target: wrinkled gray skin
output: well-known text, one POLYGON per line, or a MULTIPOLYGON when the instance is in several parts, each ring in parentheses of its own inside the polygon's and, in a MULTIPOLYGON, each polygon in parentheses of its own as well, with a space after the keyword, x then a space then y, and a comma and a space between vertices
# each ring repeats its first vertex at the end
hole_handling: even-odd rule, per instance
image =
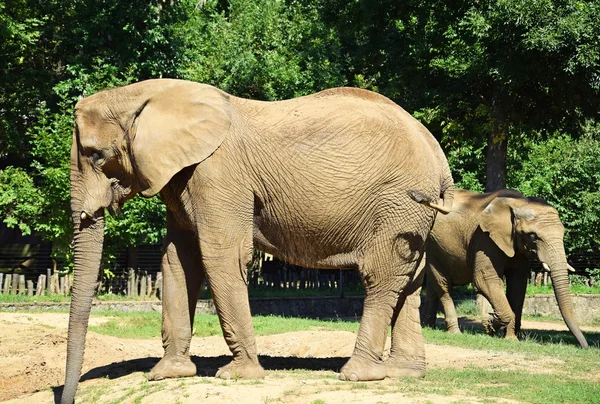
POLYGON ((495 334, 499 329, 504 328, 506 338, 516 339, 520 329, 522 312, 527 282, 530 273, 529 259, 536 258, 550 269, 556 298, 565 322, 582 347, 587 348, 587 343, 576 322, 568 282, 568 274, 570 267, 567 262, 563 243, 564 229, 556 209, 538 198, 526 198, 520 192, 508 189, 482 194, 456 189, 452 211, 447 215, 438 215, 431 233, 426 255, 427 299, 422 322, 429 327, 434 325, 440 299, 445 315, 446 326, 449 332, 460 333, 456 312, 451 295, 452 287, 473 283, 475 290, 487 298, 495 311, 485 325, 488 334, 495 334), (506 278, 506 295, 504 291, 503 276, 506 278))
POLYGON ((425 240, 433 223, 435 212, 424 204, 448 211, 452 204, 453 183, 445 157, 432 135, 405 111, 383 96, 363 90, 344 88, 327 90, 314 95, 281 102, 261 102, 236 98, 208 85, 168 79, 146 81, 94 95, 76 104, 71 162, 71 204, 75 229, 75 275, 69 325, 67 367, 62 403, 72 403, 81 370, 90 307, 101 259, 104 209, 114 210, 138 192, 147 197, 160 193, 167 207, 167 228, 162 266, 164 284, 162 330, 164 357, 150 372, 149 380, 196 375, 189 353, 194 311, 201 282, 207 277, 226 342, 234 356, 232 362, 219 370, 216 377, 262 378, 265 372, 259 364, 248 301, 246 264, 251 260, 252 245, 299 265, 324 268, 354 268, 361 272, 366 290, 364 311, 353 355, 341 371, 341 378, 352 380, 373 380, 396 375, 423 376, 425 364, 418 309, 425 240), (389 324, 394 328, 391 357, 385 364, 381 359, 389 324))

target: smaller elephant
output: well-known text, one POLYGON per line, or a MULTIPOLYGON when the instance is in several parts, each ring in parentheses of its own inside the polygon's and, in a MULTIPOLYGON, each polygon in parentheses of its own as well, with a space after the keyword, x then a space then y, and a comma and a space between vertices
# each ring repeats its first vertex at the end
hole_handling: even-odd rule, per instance
POLYGON ((485 327, 489 335, 505 327, 505 337, 515 339, 520 329, 522 312, 528 277, 530 273, 529 260, 536 257, 551 274, 556 298, 564 321, 583 349, 589 347, 576 322, 573 306, 569 292, 568 273, 572 269, 567 261, 563 243, 564 229, 556 209, 539 198, 526 197, 517 191, 508 189, 483 194, 456 189, 452 211, 447 215, 437 215, 427 247, 426 260, 427 298, 423 319, 424 325, 433 326, 440 299, 444 310, 446 326, 449 332, 459 333, 457 317, 451 294, 452 287, 473 283, 474 289, 489 301, 494 311, 485 327), (503 277, 507 280, 505 294, 503 277))

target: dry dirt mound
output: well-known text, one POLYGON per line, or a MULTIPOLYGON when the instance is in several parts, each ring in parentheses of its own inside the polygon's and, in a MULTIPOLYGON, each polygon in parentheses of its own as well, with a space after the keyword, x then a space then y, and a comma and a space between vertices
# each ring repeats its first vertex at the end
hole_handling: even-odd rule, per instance
MULTIPOLYGON (((272 402, 311 402, 317 398, 329 402, 379 402, 382 398, 370 390, 361 391, 350 384, 337 381, 337 372, 351 354, 355 343, 355 334, 341 331, 305 331, 258 337, 257 342, 261 362, 267 371, 266 380, 259 382, 240 381, 227 382, 208 377, 200 377, 181 380, 169 380, 156 383, 146 383, 144 374, 159 360, 163 352, 160 340, 130 340, 88 333, 82 381, 78 395, 85 402, 133 402, 137 399, 144 403, 183 402, 272 402)), ((0 312, 0 401, 27 403, 54 402, 52 387, 63 385, 66 351, 66 330, 69 314, 48 313, 38 314, 0 312)), ((477 366, 484 368, 504 367, 509 369, 548 372, 556 366, 531 366, 532 362, 521 355, 472 350, 462 348, 426 345, 428 368, 477 366)), ((223 337, 193 338, 191 352, 201 376, 213 376, 217 369, 228 362, 230 354, 223 337)), ((411 397, 410 393, 394 391, 393 381, 386 380, 379 383, 377 388, 383 392, 387 389, 385 402, 395 402, 399 400, 449 402, 464 400, 465 397, 411 397)), ((95 323, 106 321, 106 318, 92 316, 91 321, 95 323)))

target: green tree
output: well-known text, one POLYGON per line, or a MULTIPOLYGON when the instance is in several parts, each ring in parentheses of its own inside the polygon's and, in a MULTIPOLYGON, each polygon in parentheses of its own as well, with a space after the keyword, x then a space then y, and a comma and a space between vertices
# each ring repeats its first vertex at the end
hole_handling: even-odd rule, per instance
MULTIPOLYGON (((150 78, 164 77, 185 78, 216 85, 237 95, 269 100, 297 96, 345 83, 339 72, 340 54, 335 32, 320 22, 318 10, 312 5, 297 1, 262 0, 221 2, 209 1, 202 6, 196 1, 164 2, 160 0, 123 2, 116 0, 96 2, 56 0, 44 1, 10 0, 0 6, 0 56, 9 63, 0 66, 0 78, 3 88, 0 94, 0 187, 0 218, 10 226, 18 226, 25 232, 33 231, 54 243, 56 257, 68 263, 70 252, 71 229, 69 209, 69 160, 74 106, 80 97, 90 95, 100 90, 150 78)), ((158 198, 146 199, 137 197, 126 205, 119 217, 106 219, 107 266, 119 248, 157 242, 164 236, 164 207, 158 198)))
MULTIPOLYGON (((0 78, 3 88, 0 94, 0 185, 0 217, 10 226, 19 226, 24 233, 34 231, 53 243, 56 257, 69 260, 71 229, 69 207, 69 160, 73 122, 73 107, 79 98, 103 89, 152 77, 175 76, 184 47, 176 33, 187 17, 195 12, 196 4, 190 1, 165 4, 161 1, 145 1, 121 2, 114 0, 95 2, 54 0, 46 2, 13 1, 0 5, 0 53, 7 63, 0 66, 0 78)), ((145 242, 157 242, 164 226, 164 219, 158 218, 156 212, 163 209, 157 198, 147 201, 134 201, 131 208, 124 211, 123 220, 135 220, 136 226, 124 227, 111 222, 107 227, 107 242, 116 246, 135 245, 145 242)))
POLYGON ((584 135, 577 139, 559 132, 553 134, 543 141, 541 136, 514 136, 514 142, 520 147, 510 150, 508 160, 509 170, 508 183, 510 187, 518 189, 526 195, 542 197, 558 210, 566 230, 565 243, 567 250, 571 252, 592 252, 597 250, 600 245, 600 180, 600 125, 589 123, 585 128, 584 135))
POLYGON ((376 83, 377 88, 413 112, 418 112, 442 142, 446 150, 466 142, 474 149, 479 148, 481 138, 486 140, 486 189, 491 190, 505 186, 507 148, 510 141, 510 134, 536 130, 548 133, 561 129, 577 134, 587 118, 598 118, 600 93, 600 1, 546 0, 531 2, 515 0, 434 2, 365 0, 349 3, 341 0, 326 3, 326 18, 340 30, 344 50, 352 59, 352 68, 348 73, 349 77, 364 77, 366 81, 376 83))
POLYGON ((309 2, 273 0, 232 0, 227 2, 208 1, 200 11, 181 30, 181 34, 190 39, 187 62, 180 70, 181 77, 214 85, 237 96, 265 100, 273 100, 290 98, 345 84, 344 76, 340 73, 342 62, 336 32, 321 21, 318 8, 309 2))

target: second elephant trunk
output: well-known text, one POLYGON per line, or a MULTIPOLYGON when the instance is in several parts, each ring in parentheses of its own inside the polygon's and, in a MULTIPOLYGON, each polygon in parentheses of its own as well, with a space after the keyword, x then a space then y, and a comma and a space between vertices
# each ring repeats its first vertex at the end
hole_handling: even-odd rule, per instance
POLYGON ((74 280, 69 320, 66 370, 65 383, 61 400, 61 404, 69 404, 73 403, 81 373, 89 316, 101 262, 104 233, 104 217, 100 216, 92 223, 85 227, 81 227, 79 218, 74 217, 75 224, 74 247, 75 251, 74 264, 74 280))
POLYGON ((551 263, 550 265, 552 281, 555 295, 561 314, 568 328, 575 337, 582 348, 588 348, 588 344, 576 321, 572 300, 570 295, 568 277, 568 267, 565 259, 564 265, 558 265, 555 263, 551 263))

